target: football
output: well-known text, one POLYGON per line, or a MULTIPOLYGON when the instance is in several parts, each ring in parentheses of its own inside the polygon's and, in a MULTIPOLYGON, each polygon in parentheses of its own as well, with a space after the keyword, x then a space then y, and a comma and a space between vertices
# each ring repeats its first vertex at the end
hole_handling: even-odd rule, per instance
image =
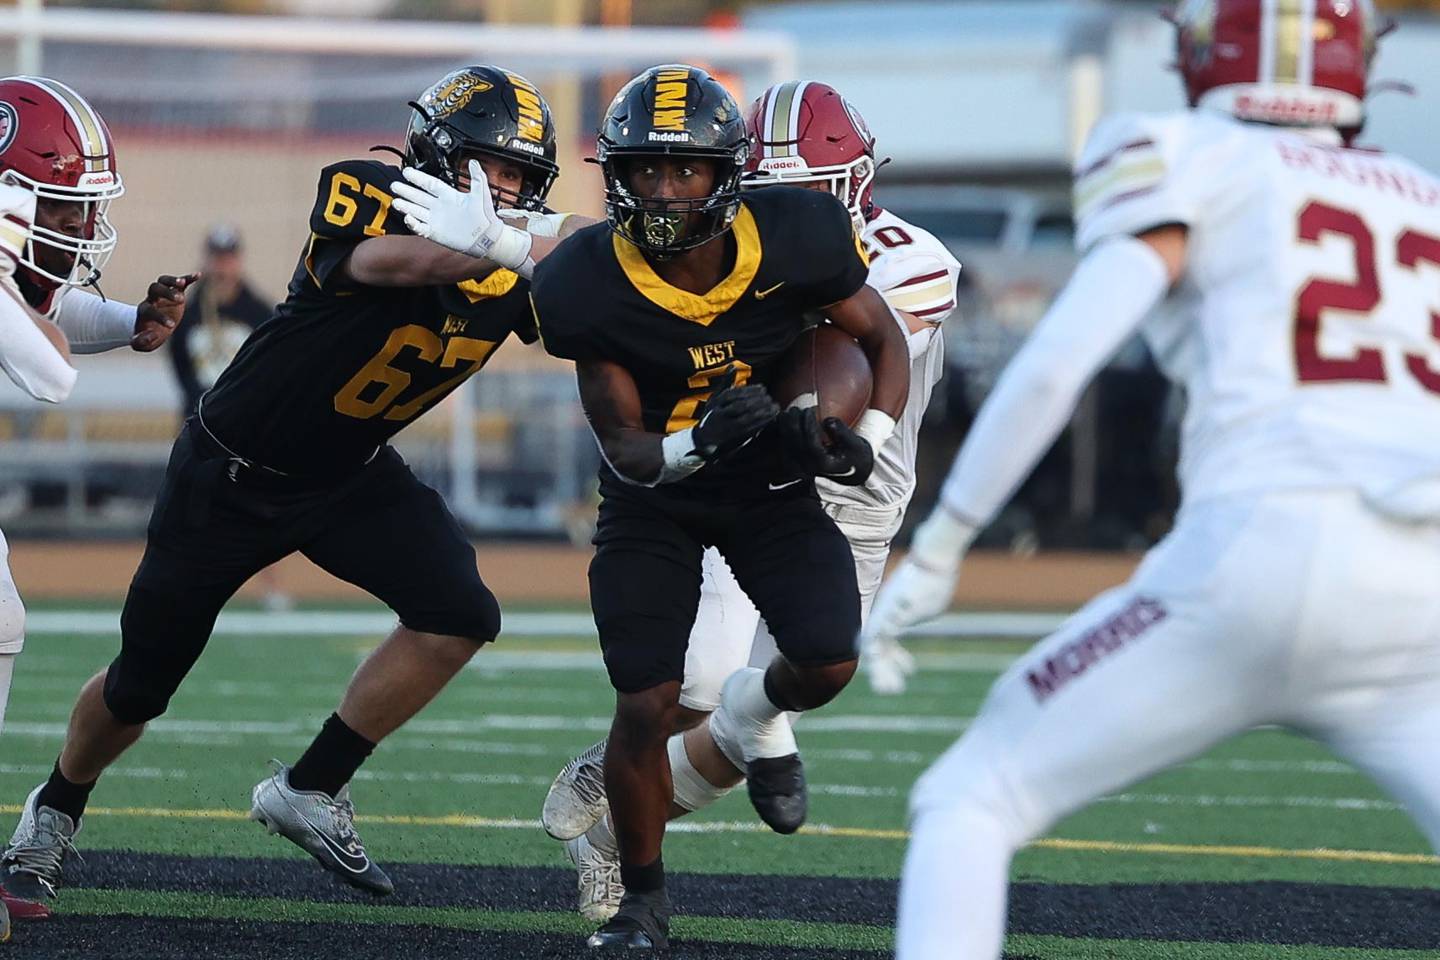
POLYGON ((822 421, 833 416, 854 427, 869 405, 873 386, 873 375, 868 359, 857 341, 829 323, 821 323, 803 333, 783 359, 775 381, 774 397, 784 409, 796 405, 815 408, 817 417, 822 421))

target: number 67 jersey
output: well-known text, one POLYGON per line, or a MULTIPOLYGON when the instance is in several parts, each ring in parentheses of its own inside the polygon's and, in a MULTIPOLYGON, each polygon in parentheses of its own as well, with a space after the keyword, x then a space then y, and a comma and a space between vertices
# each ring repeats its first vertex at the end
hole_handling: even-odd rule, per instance
POLYGON ((1179 475, 1187 501, 1234 493, 1301 487, 1351 487, 1384 511, 1407 519, 1440 519, 1440 181, 1405 158, 1342 146, 1334 133, 1245 124, 1217 113, 1116 116, 1097 126, 1076 169, 1075 204, 1081 253, 1107 237, 1136 234, 1170 223, 1189 227, 1185 275, 1170 296, 1144 323, 1143 332, 1161 367, 1188 392, 1179 475))
POLYGON ((328 475, 357 468, 394 434, 436 404, 478 370, 512 332, 527 343, 536 339, 528 303, 528 281, 502 269, 479 281, 421 286, 367 286, 350 279, 344 266, 354 249, 371 237, 410 234, 391 204, 390 183, 401 178, 398 167, 367 160, 350 160, 327 166, 321 171, 316 202, 309 219, 310 234, 285 297, 273 316, 254 332, 199 405, 205 427, 234 453, 279 472, 304 476, 328 475))

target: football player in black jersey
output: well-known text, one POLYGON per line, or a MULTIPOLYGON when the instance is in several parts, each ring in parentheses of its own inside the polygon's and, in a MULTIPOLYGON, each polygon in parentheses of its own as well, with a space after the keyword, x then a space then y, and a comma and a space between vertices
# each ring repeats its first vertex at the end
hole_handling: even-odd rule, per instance
POLYGON ((624 87, 607 109, 596 150, 605 175, 608 223, 579 230, 537 268, 532 293, 541 339, 549 353, 575 361, 582 403, 604 453, 596 553, 590 569, 591 602, 617 704, 605 760, 606 785, 618 841, 625 896, 618 913, 590 938, 591 947, 664 947, 670 911, 660 853, 672 790, 666 738, 701 718, 678 705, 687 642, 697 610, 703 547, 717 546, 771 628, 781 653, 767 671, 739 672, 727 683, 723 696, 741 719, 740 739, 752 803, 774 830, 791 833, 805 818, 804 772, 782 712, 814 709, 836 697, 855 672, 859 603, 854 564, 847 541, 818 503, 813 477, 861 484, 908 397, 909 363, 905 341, 879 294, 865 284, 869 268, 844 206, 831 195, 783 187, 740 196, 738 182, 751 146, 739 107, 721 85, 696 67, 669 64, 647 70, 624 87), (814 310, 860 341, 875 371, 872 404, 855 428, 796 409, 782 413, 764 387, 814 310))
POLYGON ((6 883, 36 897, 52 895, 94 781, 166 707, 209 639, 216 616, 235 591, 257 571, 294 552, 376 596, 398 613, 399 627, 359 666, 338 708, 297 763, 256 785, 251 816, 303 847, 345 881, 376 894, 389 893, 392 884, 356 837, 347 783, 376 744, 423 707, 500 627, 498 603, 477 574, 473 550, 439 495, 416 478, 387 440, 476 373, 506 338, 535 339, 524 274, 557 241, 558 217, 544 215, 545 197, 556 175, 555 135, 547 103, 525 79, 493 66, 453 71, 422 96, 407 134, 404 163, 411 176, 469 191, 491 215, 469 232, 488 241, 489 261, 459 254, 412 233, 405 220, 431 233, 427 210, 397 201, 391 185, 406 183, 398 167, 359 159, 323 169, 305 246, 283 303, 249 338, 177 439, 149 526, 147 547, 124 604, 121 653, 81 690, 54 773, 28 797, 7 861, 6 883), (523 230, 494 216, 490 204, 521 209, 523 230))

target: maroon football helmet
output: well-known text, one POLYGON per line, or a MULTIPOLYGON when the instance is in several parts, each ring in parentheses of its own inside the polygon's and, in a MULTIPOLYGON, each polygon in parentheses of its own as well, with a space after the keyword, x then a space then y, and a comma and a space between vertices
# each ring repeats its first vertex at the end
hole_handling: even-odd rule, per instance
POLYGON ((1245 120, 1297 126, 1329 126, 1353 131, 1363 126, 1368 77, 1380 27, 1371 0, 1184 0, 1171 17, 1178 28, 1178 61, 1191 105, 1216 108, 1245 120))
POLYGON ((861 115, 835 90, 826 84, 807 81, 789 81, 769 87, 752 105, 746 122, 755 146, 741 183, 744 188, 826 182, 831 192, 846 205, 858 230, 862 229, 872 210, 872 184, 876 169, 874 139, 861 115))
POLYGON ((0 181, 32 189, 39 199, 84 203, 84 224, 79 238, 35 225, 21 260, 22 269, 43 287, 87 284, 96 280, 116 245, 117 233, 106 214, 110 202, 123 194, 124 188, 116 167, 113 141, 105 123, 85 99, 63 83, 47 78, 22 76, 0 79, 0 181), (37 265, 34 247, 41 243, 68 253, 73 264, 67 276, 50 272, 37 265))

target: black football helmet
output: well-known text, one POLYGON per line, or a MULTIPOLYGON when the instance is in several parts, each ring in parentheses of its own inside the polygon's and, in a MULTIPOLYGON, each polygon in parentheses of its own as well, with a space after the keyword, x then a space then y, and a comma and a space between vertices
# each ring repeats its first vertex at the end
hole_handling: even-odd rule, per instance
POLYGON ((653 66, 630 81, 618 92, 605 113, 597 141, 597 158, 605 178, 607 218, 614 232, 649 253, 662 258, 702 245, 728 230, 739 209, 739 181, 752 149, 744 118, 732 94, 702 69, 687 64, 653 66), (621 162, 635 157, 684 156, 716 160, 719 168, 713 189, 707 196, 693 199, 645 199, 633 194, 621 162), (691 214, 704 215, 693 223, 691 214))
POLYGON ((463 165, 473 154, 486 154, 519 164, 524 173, 520 191, 492 188, 497 206, 541 211, 559 169, 556 160, 556 136, 550 108, 533 84, 518 75, 494 66, 474 64, 449 73, 411 104, 415 111, 406 134, 405 163, 457 186, 461 176, 469 176, 463 165))

